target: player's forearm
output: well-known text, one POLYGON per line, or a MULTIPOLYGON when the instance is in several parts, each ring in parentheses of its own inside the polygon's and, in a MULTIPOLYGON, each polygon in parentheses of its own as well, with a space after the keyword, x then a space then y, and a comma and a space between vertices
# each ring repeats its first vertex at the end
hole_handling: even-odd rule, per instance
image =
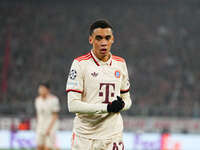
POLYGON ((121 110, 123 111, 127 110, 131 107, 132 103, 130 96, 130 94, 128 91, 127 93, 121 94, 121 97, 125 103, 125 105, 123 109, 121 110))
MULTIPOLYGON (((79 99, 81 99, 80 95, 77 95, 74 93, 69 92, 68 95, 68 106, 69 112, 76 113, 85 113, 89 114, 96 113, 106 113, 107 111, 107 104, 89 104, 85 102, 83 102, 79 99)), ((77 94, 79 94, 78 92, 77 94)))
POLYGON ((76 113, 103 113, 107 112, 107 104, 90 104, 83 102, 82 102, 79 100, 73 100, 69 102, 68 101, 68 106, 69 112, 76 113))
POLYGON ((55 112, 54 114, 53 112, 52 119, 49 125, 48 129, 50 132, 53 127, 55 123, 58 118, 58 113, 55 112))

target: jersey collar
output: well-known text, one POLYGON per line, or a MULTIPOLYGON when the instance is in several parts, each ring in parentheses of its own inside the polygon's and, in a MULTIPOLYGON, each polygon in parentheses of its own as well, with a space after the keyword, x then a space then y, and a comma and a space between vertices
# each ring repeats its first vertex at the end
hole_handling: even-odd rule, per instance
POLYGON ((103 65, 107 65, 111 66, 112 64, 112 54, 110 53, 111 56, 110 57, 108 61, 106 62, 104 62, 97 58, 93 52, 93 51, 92 49, 90 53, 92 57, 92 58, 97 66, 103 65))

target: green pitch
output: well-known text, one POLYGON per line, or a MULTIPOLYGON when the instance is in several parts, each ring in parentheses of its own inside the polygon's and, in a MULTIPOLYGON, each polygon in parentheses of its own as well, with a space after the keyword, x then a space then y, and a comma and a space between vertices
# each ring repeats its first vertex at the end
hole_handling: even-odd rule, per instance
POLYGON ((0 149, 1 150, 36 150, 34 149, 0 149))
MULTIPOLYGON (((0 149, 1 150, 37 150, 35 149, 0 149)), ((69 149, 64 149, 67 150, 71 150, 69 149)), ((61 150, 61 149, 60 148, 60 150, 61 150)))
MULTIPOLYGON (((1 150, 37 150, 35 149, 0 149, 1 150)), ((65 150, 71 150, 69 149, 62 149, 65 150)), ((62 150, 61 148, 60 150, 62 150)))

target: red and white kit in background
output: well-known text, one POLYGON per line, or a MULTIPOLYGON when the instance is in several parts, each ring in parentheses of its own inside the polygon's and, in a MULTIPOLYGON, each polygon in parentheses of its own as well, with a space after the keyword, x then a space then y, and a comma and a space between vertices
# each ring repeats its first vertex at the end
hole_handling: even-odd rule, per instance
POLYGON ((36 141, 37 145, 44 145, 48 147, 49 148, 55 148, 55 135, 58 128, 59 121, 57 119, 52 128, 49 136, 46 136, 46 133, 49 126, 52 120, 52 113, 60 111, 59 100, 56 96, 53 95, 49 95, 45 100, 40 96, 36 98, 35 103, 36 110, 37 116, 36 134, 36 141))
POLYGON ((87 54, 77 58, 73 61, 66 86, 66 90, 68 94, 68 107, 70 112, 75 112, 76 116, 74 120, 73 131, 72 149, 77 150, 79 148, 73 148, 73 145, 76 145, 76 137, 85 139, 86 146, 93 144, 96 144, 86 141, 90 139, 94 141, 98 141, 96 145, 105 145, 105 149, 111 147, 116 144, 123 149, 122 135, 123 129, 123 121, 120 113, 107 113, 107 104, 117 99, 116 96, 121 96, 125 103, 125 105, 122 111, 129 109, 132 103, 131 102, 129 91, 130 86, 129 82, 128 73, 125 61, 123 58, 117 56, 111 55, 110 59, 106 62, 99 60, 92 51, 87 54), (102 141, 113 142, 115 143, 106 144, 106 142, 100 142, 102 141))

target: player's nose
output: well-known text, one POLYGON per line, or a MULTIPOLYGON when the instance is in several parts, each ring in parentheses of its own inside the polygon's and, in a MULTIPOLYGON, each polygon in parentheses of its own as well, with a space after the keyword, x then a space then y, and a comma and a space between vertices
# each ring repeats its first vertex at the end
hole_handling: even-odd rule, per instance
POLYGON ((101 46, 104 46, 102 47, 107 46, 107 41, 106 40, 102 40, 101 42, 101 46))
POLYGON ((101 44, 101 47, 106 47, 107 45, 107 43, 103 43, 105 44, 101 44))

